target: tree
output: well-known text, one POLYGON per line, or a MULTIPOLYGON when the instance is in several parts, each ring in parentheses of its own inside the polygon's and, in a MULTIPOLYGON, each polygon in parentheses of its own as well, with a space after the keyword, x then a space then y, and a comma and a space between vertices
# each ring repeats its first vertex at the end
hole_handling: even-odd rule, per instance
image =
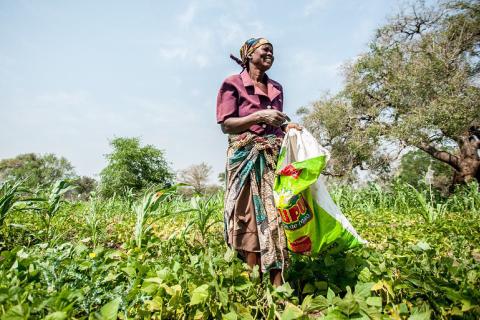
POLYGON ((346 175, 355 167, 361 166, 377 170, 388 170, 389 164, 399 155, 401 150, 409 146, 416 147, 432 157, 447 164, 454 169, 453 184, 468 182, 473 179, 480 180, 480 91, 479 86, 480 56, 480 3, 474 0, 464 1, 455 0, 442 3, 434 7, 426 7, 422 2, 399 14, 386 25, 379 29, 367 52, 345 67, 345 87, 338 95, 322 97, 310 108, 300 110, 306 126, 317 134, 322 143, 331 147, 333 160, 328 172, 333 175, 346 175))
POLYGON ((206 163, 202 162, 201 164, 193 165, 179 172, 178 177, 179 182, 184 183, 192 187, 194 193, 202 194, 206 192, 207 187, 208 179, 212 171, 212 167, 206 163))
POLYGON ((139 138, 126 138, 118 137, 109 142, 113 149, 112 153, 106 155, 108 163, 106 167, 101 172, 100 191, 103 196, 109 197, 114 194, 123 195, 130 190, 134 192, 138 192, 152 185, 170 185, 173 174, 165 159, 163 151, 158 149, 151 145, 141 146, 139 138))
POLYGON ((24 180, 23 186, 27 189, 43 188, 52 185, 55 181, 63 179, 70 179, 75 177, 74 168, 66 158, 57 156, 53 154, 40 155, 40 154, 29 153, 19 155, 14 158, 0 160, 0 182, 2 182, 10 179, 15 180, 24 180))
POLYGON ((88 200, 92 192, 96 189, 98 184, 96 180, 90 177, 86 176, 77 177, 72 180, 71 185, 75 188, 67 193, 67 197, 71 199, 82 200, 88 200))

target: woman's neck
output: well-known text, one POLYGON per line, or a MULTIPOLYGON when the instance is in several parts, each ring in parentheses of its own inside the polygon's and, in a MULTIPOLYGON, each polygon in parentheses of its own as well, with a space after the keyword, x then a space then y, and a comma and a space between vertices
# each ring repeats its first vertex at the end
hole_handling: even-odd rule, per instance
POLYGON ((264 78, 265 72, 253 67, 252 69, 252 65, 251 65, 248 71, 249 75, 253 82, 259 83, 263 82, 264 78))

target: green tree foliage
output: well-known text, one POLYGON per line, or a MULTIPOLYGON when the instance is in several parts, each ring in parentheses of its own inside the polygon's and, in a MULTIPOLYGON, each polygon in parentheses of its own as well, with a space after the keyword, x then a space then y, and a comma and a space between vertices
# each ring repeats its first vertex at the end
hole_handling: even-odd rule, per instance
POLYGON ((24 180, 22 186, 27 189, 43 188, 51 185, 56 181, 62 179, 70 179, 75 177, 74 168, 66 158, 57 156, 53 154, 48 154, 42 155, 31 153, 18 155, 14 158, 0 160, 0 182, 8 180, 24 180))
POLYGON ((71 181, 72 186, 75 188, 67 193, 67 198, 71 199, 84 200, 88 200, 92 192, 96 189, 98 184, 96 180, 90 177, 86 176, 77 177, 71 181))
POLYGON ((419 189, 425 186, 425 184, 430 184, 437 188, 446 192, 451 182, 452 176, 452 168, 443 162, 437 160, 420 150, 415 150, 409 152, 402 157, 400 166, 397 178, 403 182, 407 183, 419 189))
POLYGON ((480 178, 480 91, 479 86, 480 56, 480 2, 471 0, 442 2, 431 9, 421 2, 410 9, 397 15, 386 25, 379 29, 367 52, 345 68, 345 87, 339 94, 322 98, 309 109, 302 109, 305 125, 319 136, 321 142, 332 148, 333 159, 329 172, 334 175, 346 175, 358 166, 380 169, 386 169, 399 152, 390 152, 410 146, 416 147, 432 157, 447 164, 454 169, 454 183, 460 183, 480 178), (390 144, 386 151, 378 147, 390 144))
POLYGON ((100 190, 103 196, 109 197, 114 194, 123 195, 130 190, 134 192, 140 191, 152 185, 165 185, 170 183, 173 176, 172 172, 164 157, 164 152, 151 145, 141 146, 138 138, 120 138, 113 139, 110 143, 113 149, 112 153, 107 155, 108 165, 102 170, 101 175, 100 190))

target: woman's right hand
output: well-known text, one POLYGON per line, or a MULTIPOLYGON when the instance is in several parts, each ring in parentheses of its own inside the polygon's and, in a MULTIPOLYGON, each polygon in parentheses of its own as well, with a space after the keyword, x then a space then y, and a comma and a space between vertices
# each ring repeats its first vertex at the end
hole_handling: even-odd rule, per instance
POLYGON ((279 127, 284 123, 286 119, 285 114, 277 110, 271 109, 267 109, 269 110, 265 110, 257 111, 256 113, 258 117, 257 123, 264 123, 275 127, 279 127))

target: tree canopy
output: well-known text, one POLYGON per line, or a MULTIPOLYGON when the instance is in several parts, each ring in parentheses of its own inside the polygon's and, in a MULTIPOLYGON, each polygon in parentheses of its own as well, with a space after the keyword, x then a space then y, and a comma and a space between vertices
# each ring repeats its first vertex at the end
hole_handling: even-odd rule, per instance
POLYGON ((333 96, 325 96, 310 107, 300 110, 306 126, 317 134, 323 144, 331 147, 333 159, 328 172, 333 175, 346 175, 358 166, 385 171, 403 148, 410 146, 416 147, 430 156, 447 164, 454 169, 454 184, 480 178, 480 160, 478 151, 480 147, 480 91, 479 86, 480 56, 480 2, 471 0, 442 2, 432 7, 427 7, 422 2, 397 15, 386 25, 378 29, 369 50, 353 62, 345 66, 345 86, 341 92, 333 96))
POLYGON ((40 155, 40 154, 29 153, 27 154, 21 154, 13 158, 0 160, 0 182, 2 182, 10 179, 23 181, 22 185, 29 189, 43 188, 52 184, 56 181, 62 179, 71 179, 76 176, 74 169, 70 162, 65 157, 58 157, 53 154, 40 155))
POLYGON ((100 189, 103 196, 109 197, 114 194, 123 195, 130 191, 137 192, 142 190, 152 185, 166 185, 170 183, 174 175, 167 162, 163 151, 151 145, 141 146, 139 138, 128 138, 118 137, 109 142, 113 149, 112 153, 106 155, 108 163, 106 167, 100 173, 101 180, 100 185, 100 189))

